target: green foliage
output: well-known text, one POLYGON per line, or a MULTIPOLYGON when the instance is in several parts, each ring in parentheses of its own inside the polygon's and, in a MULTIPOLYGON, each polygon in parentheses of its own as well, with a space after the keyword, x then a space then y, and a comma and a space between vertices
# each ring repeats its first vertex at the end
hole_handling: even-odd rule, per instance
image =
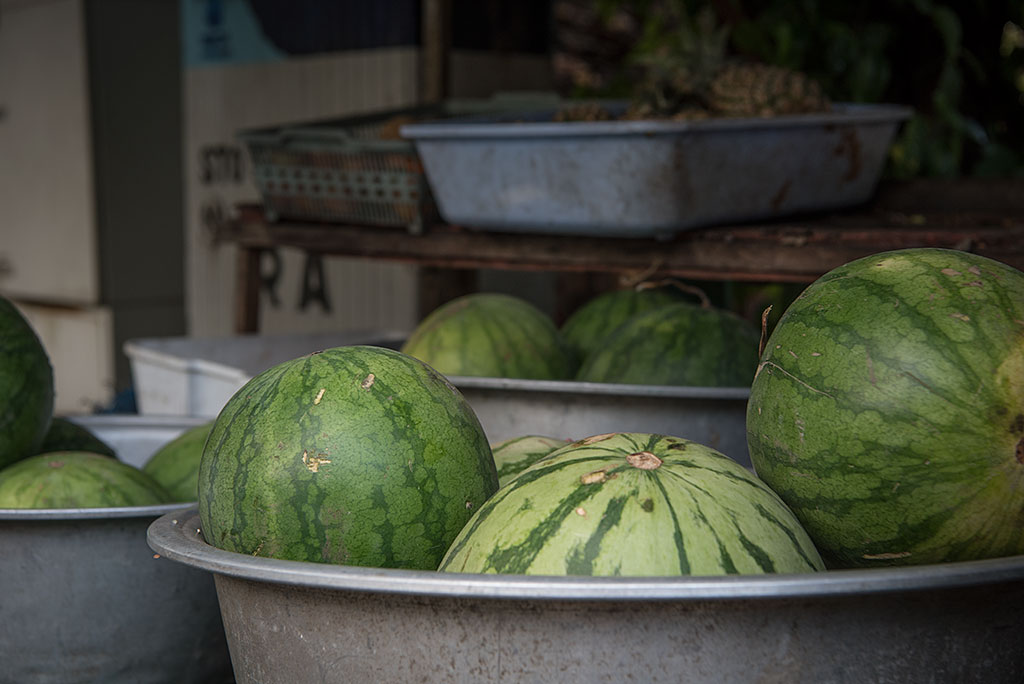
MULTIPOLYGON (((720 23, 729 27, 729 51, 742 56, 802 71, 821 82, 828 96, 836 102, 899 103, 913 106, 915 114, 896 139, 887 171, 888 177, 1024 176, 1024 28, 1024 4, 1016 0, 976 0, 970 3, 956 3, 951 0, 893 0, 869 2, 839 2, 822 0, 598 0, 596 7, 609 20, 617 11, 626 13, 638 22, 640 38, 633 45, 627 62, 633 66, 672 47, 669 26, 697 17, 703 8, 713 7, 720 23)), ((629 79, 611 79, 608 83, 621 85, 629 79)))

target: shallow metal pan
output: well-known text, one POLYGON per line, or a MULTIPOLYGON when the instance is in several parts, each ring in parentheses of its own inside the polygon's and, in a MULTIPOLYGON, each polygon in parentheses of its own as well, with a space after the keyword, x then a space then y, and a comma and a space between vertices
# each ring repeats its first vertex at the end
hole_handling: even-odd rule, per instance
POLYGON ((459 118, 401 126, 401 134, 415 143, 442 216, 448 222, 489 230, 617 237, 671 237, 676 231, 723 223, 775 218, 796 213, 853 206, 869 200, 876 187, 898 125, 910 116, 911 110, 902 106, 837 104, 831 112, 758 118, 722 118, 693 121, 635 120, 553 122, 553 111, 518 112, 514 116, 459 118))

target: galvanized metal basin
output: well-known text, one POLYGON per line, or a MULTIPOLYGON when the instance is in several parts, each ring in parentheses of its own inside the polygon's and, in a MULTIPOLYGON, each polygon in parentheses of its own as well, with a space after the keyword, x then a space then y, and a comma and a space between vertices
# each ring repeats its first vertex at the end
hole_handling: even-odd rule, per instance
POLYGON ((451 381, 471 405, 491 443, 518 436, 536 434, 575 440, 593 435, 614 432, 641 432, 679 436, 713 448, 749 468, 751 463, 747 447, 745 421, 749 387, 699 387, 663 386, 452 376, 451 381))
MULTIPOLYGON (((156 506, 77 509, 0 509, 0 684, 66 684, 102 682, 106 684, 218 684, 231 680, 230 662, 212 578, 208 573, 158 557, 146 545, 147 526, 161 516, 188 508, 187 504, 176 503, 156 506)), ((120 460, 140 467, 159 448, 203 419, 122 415, 71 416, 112 447, 120 460)))
POLYGON ((806 683, 1024 682, 1024 557, 908 568, 838 571, 801 575, 668 578, 613 578, 468 575, 336 566, 251 557, 214 548, 203 541, 196 509, 155 520, 147 536, 153 550, 184 565, 213 573, 237 682, 262 684, 360 682, 765 682, 806 683))
POLYGON ((209 574, 157 556, 146 546, 146 529, 157 517, 183 510, 182 503, 157 506, 85 509, 0 510, 0 682, 15 684, 64 684, 102 682, 106 684, 214 684, 231 680, 231 669, 213 582, 209 574))

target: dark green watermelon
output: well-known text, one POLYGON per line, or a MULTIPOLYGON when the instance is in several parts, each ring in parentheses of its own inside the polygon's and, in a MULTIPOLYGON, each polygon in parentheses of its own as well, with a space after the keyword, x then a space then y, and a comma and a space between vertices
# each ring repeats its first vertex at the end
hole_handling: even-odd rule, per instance
POLYGON ((10 301, 0 296, 0 468, 37 453, 52 420, 54 401, 54 383, 52 367, 45 349, 29 323, 10 301))
POLYGON ((592 298, 577 309, 565 320, 560 330, 567 343, 581 361, 586 359, 589 354, 603 345, 606 338, 633 316, 657 308, 682 301, 680 292, 673 288, 639 288, 635 287, 609 291, 592 298))
POLYGON ((1024 273, 996 261, 954 250, 914 249, 876 254, 836 268, 812 284, 788 308, 768 340, 751 390, 746 419, 749 452, 757 472, 795 511, 831 567, 907 565, 1024 554, 1024 273))
POLYGON ((46 434, 41 444, 38 448, 38 453, 45 453, 57 451, 85 451, 116 458, 116 454, 112 447, 100 439, 87 428, 70 420, 59 417, 54 417, 46 434))
POLYGON ((635 315, 605 339, 600 348, 593 351, 584 362, 575 378, 581 382, 691 386, 748 387, 756 369, 760 333, 752 324, 725 310, 682 303, 675 303, 635 315))
POLYGON ((188 429, 156 451, 143 465, 142 470, 162 485, 169 493, 174 502, 189 502, 196 501, 198 496, 198 476, 200 463, 205 443, 213 425, 213 421, 188 429))
POLYGON ((474 293, 450 301, 429 314, 420 324, 402 347, 402 352, 421 360, 445 375, 517 378, 544 380, 565 380, 571 378, 577 366, 575 357, 550 318, 530 303, 517 297, 494 293, 474 293))
POLYGON ((24 459, 0 471, 0 508, 33 508, 38 509, 95 508, 161 505, 170 501, 168 493, 157 483, 139 469, 112 458, 91 452, 66 451, 41 454, 24 459))
POLYGON ((199 475, 199 508, 205 539, 220 548, 250 555, 326 563, 414 569, 435 569, 444 551, 472 513, 497 489, 497 474, 486 436, 474 412, 459 392, 438 372, 411 356, 380 347, 352 346, 332 349, 284 362, 254 377, 229 400, 218 416, 204 448, 199 475))
POLYGON ((797 519, 775 493, 743 467, 708 447, 677 437, 637 433, 619 433, 589 437, 557 449, 507 483, 477 511, 450 548, 438 569, 453 572, 559 575, 714 575, 810 572, 824 568, 819 555, 797 519))

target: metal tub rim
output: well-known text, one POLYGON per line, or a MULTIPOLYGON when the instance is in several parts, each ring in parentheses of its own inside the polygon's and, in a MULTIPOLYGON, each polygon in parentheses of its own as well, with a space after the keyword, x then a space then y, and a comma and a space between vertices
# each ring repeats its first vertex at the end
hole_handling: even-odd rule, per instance
POLYGON ((548 120, 533 121, 525 120, 509 121, 493 116, 468 116, 439 121, 407 124, 400 127, 400 135, 415 141, 494 138, 523 140, 528 139, 674 135, 692 133, 733 132, 745 130, 768 131, 793 128, 858 124, 899 123, 910 118, 913 113, 913 108, 894 104, 872 104, 836 103, 830 112, 784 115, 773 117, 731 117, 686 121, 648 119, 630 120, 559 122, 548 120))
POLYGON ((670 577, 568 577, 467 574, 344 566, 256 557, 215 548, 202 540, 198 510, 196 506, 155 519, 146 533, 149 547, 166 558, 218 574, 257 582, 320 589, 443 597, 567 601, 702 601, 809 598, 831 596, 848 596, 945 589, 1024 580, 1024 555, 973 561, 928 565, 869 569, 833 570, 807 574, 670 577))
POLYGON ((0 521, 60 520, 65 521, 122 518, 157 518, 178 511, 184 511, 195 504, 188 502, 172 503, 144 506, 73 508, 26 509, 0 508, 0 521))
POLYGON ((446 376, 450 383, 458 389, 510 390, 526 392, 563 393, 586 395, 638 396, 646 398, 748 400, 750 393, 750 386, 725 387, 607 383, 560 380, 540 380, 475 376, 453 376, 446 376))

